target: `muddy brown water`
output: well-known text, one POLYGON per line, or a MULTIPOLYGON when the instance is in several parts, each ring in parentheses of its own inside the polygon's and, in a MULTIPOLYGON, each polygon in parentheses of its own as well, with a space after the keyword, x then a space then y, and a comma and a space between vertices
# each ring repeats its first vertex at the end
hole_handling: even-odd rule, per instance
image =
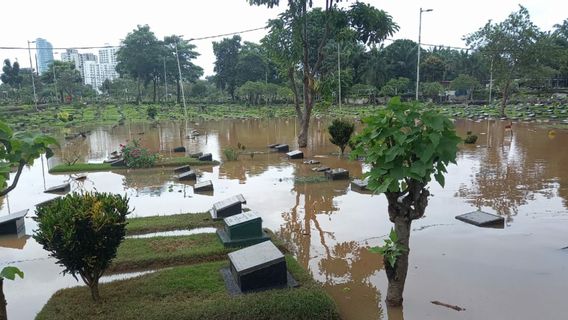
MULTIPOLYGON (((469 130, 479 135, 478 145, 460 147, 457 164, 450 166, 445 189, 432 182, 432 195, 425 217, 412 225, 410 265, 405 294, 404 308, 387 308, 383 302, 387 284, 381 258, 366 249, 380 244, 390 229, 384 196, 358 193, 350 189, 348 181, 321 181, 318 174, 300 160, 289 160, 281 154, 267 152, 268 143, 288 143, 294 150, 297 127, 293 119, 229 120, 190 124, 190 130, 198 130, 202 135, 187 140, 183 123, 162 123, 156 127, 145 124, 128 124, 117 127, 93 127, 87 138, 67 141, 60 137, 63 149, 55 159, 38 161, 23 173, 18 187, 6 198, 0 200, 0 216, 28 208, 32 217, 34 204, 55 197, 42 192, 47 187, 71 181, 73 190, 94 190, 128 194, 134 216, 206 211, 215 202, 239 193, 247 197, 247 207, 262 215, 264 226, 276 231, 287 242, 302 265, 308 269, 333 297, 344 319, 567 319, 568 250, 562 248, 568 246, 568 130, 552 130, 541 125, 517 123, 509 131, 501 121, 484 122, 456 121, 456 128, 462 137, 469 130), (171 168, 88 173, 85 182, 72 181, 73 175, 47 173, 47 168, 75 154, 86 161, 99 162, 128 139, 140 139, 143 146, 169 157, 171 148, 183 145, 190 151, 212 152, 214 159, 221 159, 223 148, 241 143, 249 154, 241 155, 239 161, 225 162, 218 166, 199 168, 200 180, 213 180, 215 192, 202 195, 193 193, 192 184, 174 182, 171 168), (505 229, 479 228, 456 220, 454 216, 479 209, 506 217, 505 229), (466 308, 460 312, 433 304, 434 300, 466 308)), ((31 237, 36 224, 27 217, 25 235, 0 238, 0 267, 8 264, 17 266, 25 272, 25 279, 4 282, 10 319, 32 319, 56 290, 79 284, 72 277, 60 275, 61 269, 31 237)), ((325 166, 347 168, 353 177, 359 177, 367 168, 359 162, 339 158, 326 133, 328 120, 320 119, 313 122, 306 158, 319 160, 325 166)))

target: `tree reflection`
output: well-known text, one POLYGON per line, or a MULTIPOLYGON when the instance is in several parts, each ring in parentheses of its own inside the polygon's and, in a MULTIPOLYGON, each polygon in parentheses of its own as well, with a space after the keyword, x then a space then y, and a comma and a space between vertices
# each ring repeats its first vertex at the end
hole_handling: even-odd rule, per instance
MULTIPOLYGON (((562 168, 559 164, 568 162, 568 155, 565 151, 565 146, 559 141, 568 139, 567 134, 557 139, 549 139, 546 129, 525 125, 513 125, 513 131, 505 130, 503 122, 496 122, 489 126, 487 138, 482 143, 486 144, 471 154, 478 162, 479 166, 474 172, 470 185, 462 184, 455 196, 466 198, 468 202, 479 208, 485 206, 494 209, 498 214, 506 216, 509 223, 518 212, 519 207, 536 199, 537 194, 549 198, 554 197, 557 189, 566 202, 567 194, 562 194, 562 190, 567 190, 563 185, 568 177, 566 168, 562 168)), ((469 155, 466 149, 462 154, 462 159, 469 155)))

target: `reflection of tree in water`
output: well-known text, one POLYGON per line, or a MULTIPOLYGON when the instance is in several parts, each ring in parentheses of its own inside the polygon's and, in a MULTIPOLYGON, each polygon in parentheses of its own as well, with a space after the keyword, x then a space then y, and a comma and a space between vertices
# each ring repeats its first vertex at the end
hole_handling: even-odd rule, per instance
MULTIPOLYGON (((295 206, 288 212, 283 213, 284 223, 279 231, 280 237, 284 239, 303 267, 309 268, 313 259, 319 259, 317 266, 318 270, 310 270, 323 277, 324 285, 329 293, 338 304, 343 315, 355 319, 378 319, 382 317, 382 312, 379 306, 380 295, 377 289, 371 282, 370 277, 381 268, 382 264, 379 255, 370 253, 366 248, 353 241, 349 242, 336 243, 330 246, 336 240, 334 232, 323 229, 318 218, 330 216, 339 210, 333 198, 347 194, 349 180, 314 183, 295 183, 293 190, 296 194, 295 206), (324 254, 315 256, 312 252, 312 240, 318 241, 324 254)), ((296 175, 304 172, 304 168, 296 168, 296 175)))
POLYGON ((472 204, 478 207, 488 206, 494 209, 497 213, 507 216, 510 222, 512 216, 517 215, 519 207, 535 199, 537 194, 550 198, 554 196, 555 182, 562 178, 562 170, 558 170, 557 164, 559 159, 566 158, 566 154, 562 155, 563 147, 548 139, 546 131, 538 128, 524 127, 517 128, 514 132, 503 130, 502 125, 490 127, 488 142, 491 147, 479 149, 473 154, 479 162, 479 169, 472 178, 471 186, 461 185, 456 195, 467 199, 472 204))
POLYGON ((130 188, 136 190, 137 193, 143 194, 147 194, 151 196, 160 196, 167 188, 166 183, 173 179, 173 174, 169 171, 165 171, 161 169, 142 169, 138 170, 134 169, 124 173, 123 185, 125 189, 130 188))

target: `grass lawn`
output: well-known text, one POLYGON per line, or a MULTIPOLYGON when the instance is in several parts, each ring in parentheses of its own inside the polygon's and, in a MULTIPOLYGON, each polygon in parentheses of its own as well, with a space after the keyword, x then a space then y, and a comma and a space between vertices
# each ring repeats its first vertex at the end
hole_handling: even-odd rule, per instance
POLYGON ((183 230, 208 227, 218 227, 222 226, 222 221, 212 221, 209 211, 202 213, 190 213, 161 216, 137 217, 128 219, 127 231, 127 235, 134 235, 148 233, 178 230, 183 230))
MULTIPOLYGON (((77 163, 72 165, 62 164, 58 165, 54 167, 49 170, 50 173, 62 173, 79 172, 102 171, 108 171, 115 170, 128 169, 125 167, 112 167, 110 163, 77 163)), ((198 159, 187 157, 176 157, 174 158, 170 158, 164 159, 157 161, 154 167, 172 167, 185 165, 196 166, 214 165, 218 165, 220 163, 217 161, 199 161, 198 159)), ((136 170, 144 170, 142 169, 133 169, 136 170)))
POLYGON ((300 288, 267 291, 231 297, 227 294, 219 269, 228 265, 226 260, 195 265, 170 268, 132 279, 119 281, 100 285, 101 303, 92 302, 89 289, 85 286, 59 290, 49 301, 35 319, 197 319, 201 320, 222 319, 340 319, 334 302, 323 290, 298 264, 293 258, 287 256, 288 269, 300 284, 300 288))
POLYGON ((184 236, 143 238, 132 238, 124 240, 118 249, 117 255, 107 272, 112 273, 153 269, 176 265, 191 264, 225 259, 228 252, 236 250, 233 248, 225 248, 215 233, 206 233, 184 236))

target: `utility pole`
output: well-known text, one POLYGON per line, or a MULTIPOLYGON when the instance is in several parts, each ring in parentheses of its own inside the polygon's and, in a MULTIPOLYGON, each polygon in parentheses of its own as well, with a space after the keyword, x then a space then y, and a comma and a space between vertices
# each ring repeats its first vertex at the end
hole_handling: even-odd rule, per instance
POLYGON ((340 54, 340 45, 338 42, 337 46, 338 62, 338 96, 339 108, 341 111, 341 73, 340 54))
POLYGON ((178 51, 178 42, 176 41, 175 49, 177 62, 179 80, 182 97, 183 104, 184 110, 185 124, 186 132, 187 134, 188 124, 188 117, 186 103, 183 85, 181 69, 178 51))
POLYGON ((420 71, 420 65, 421 45, 421 23, 422 13, 425 12, 430 12, 434 10, 432 9, 424 9, 420 8, 419 21, 418 45, 417 52, 417 68, 416 83, 416 87, 415 100, 418 101, 419 97, 419 91, 420 71))
POLYGON ((30 71, 32 83, 33 93, 34 99, 34 103, 36 111, 40 111, 38 110, 37 101, 37 96, 36 92, 33 68, 33 64, 32 62, 30 45, 31 43, 35 43, 35 41, 29 41, 28 39, 28 50, 30 65, 30 71))
POLYGON ((491 58, 490 75, 489 92, 489 104, 491 104, 492 100, 492 95, 493 77, 493 57, 491 58))
POLYGON ((163 60, 164 71, 164 75, 165 93, 165 100, 167 104, 168 99, 168 95, 167 80, 166 63, 166 57, 164 57, 163 60))

